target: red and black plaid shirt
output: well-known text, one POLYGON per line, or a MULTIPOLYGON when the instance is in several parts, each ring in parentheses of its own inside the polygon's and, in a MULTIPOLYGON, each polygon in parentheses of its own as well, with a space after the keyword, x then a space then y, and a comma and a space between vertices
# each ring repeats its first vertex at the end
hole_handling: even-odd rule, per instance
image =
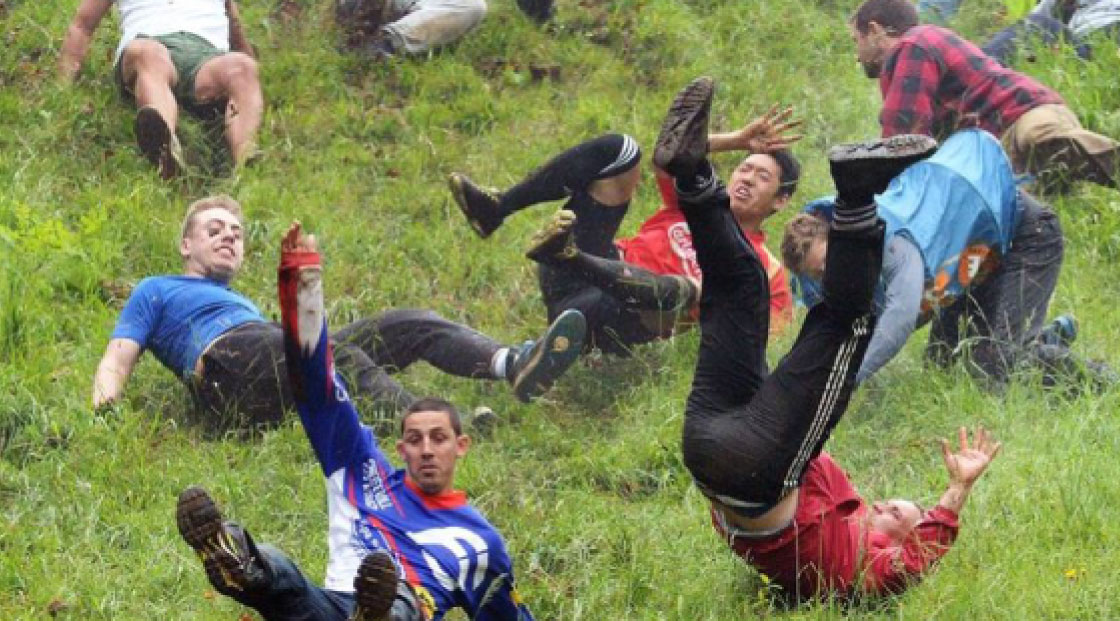
POLYGON ((979 127, 998 137, 1026 111, 1043 104, 1064 102, 1058 94, 1029 77, 1006 68, 983 53, 977 46, 946 29, 934 26, 918 26, 906 31, 892 54, 886 61, 879 78, 884 103, 880 116, 883 137, 908 133, 926 134, 942 140, 958 128, 979 127))

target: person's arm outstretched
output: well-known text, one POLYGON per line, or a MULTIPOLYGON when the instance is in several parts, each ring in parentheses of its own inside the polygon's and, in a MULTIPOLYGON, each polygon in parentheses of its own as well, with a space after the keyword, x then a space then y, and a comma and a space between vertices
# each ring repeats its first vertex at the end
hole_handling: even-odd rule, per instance
POLYGON ((959 430, 959 451, 951 451, 948 441, 942 440, 942 453, 949 476, 949 484, 936 506, 926 514, 902 544, 886 545, 869 535, 863 578, 863 587, 866 592, 882 595, 900 592, 918 580, 946 554, 954 542, 959 528, 958 516, 974 484, 998 453, 1001 447, 982 426, 977 428, 970 446, 967 429, 962 426, 959 430))
POLYGON ((82 0, 75 17, 68 29, 62 44, 59 61, 59 79, 64 83, 68 84, 74 81, 88 52, 93 34, 101 20, 110 7, 113 0, 82 0))
POLYGON ((780 108, 775 104, 763 115, 754 119, 742 128, 731 132, 709 134, 709 152, 713 153, 733 151, 744 151, 752 153, 764 153, 787 148, 802 138, 801 134, 788 133, 802 124, 802 120, 798 119, 791 120, 793 107, 780 108))
POLYGON ((285 355, 292 391, 302 424, 326 476, 330 476, 341 468, 354 465, 373 455, 381 456, 371 432, 361 425, 358 414, 343 384, 335 373, 323 301, 321 259, 314 236, 304 235, 298 222, 293 222, 282 241, 278 280, 281 321, 284 333, 285 355))

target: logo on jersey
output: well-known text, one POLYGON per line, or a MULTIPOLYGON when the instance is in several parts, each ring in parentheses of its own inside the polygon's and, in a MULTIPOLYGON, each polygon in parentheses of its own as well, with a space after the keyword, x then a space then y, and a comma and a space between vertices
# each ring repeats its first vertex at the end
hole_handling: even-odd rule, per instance
POLYGON ((685 276, 700 281, 702 274, 697 260, 690 230, 686 222, 678 222, 671 225, 666 232, 671 249, 679 257, 685 276))
POLYGON ((469 529, 461 527, 442 527, 419 531, 409 532, 408 536, 423 549, 422 555, 429 568, 441 586, 450 591, 458 589, 465 591, 472 591, 478 588, 485 577, 489 562, 488 544, 480 535, 469 529), (438 561, 427 549, 436 547, 443 548, 458 562, 457 571, 453 571, 454 575, 450 575, 438 561))
POLYGON ((382 510, 390 508, 393 504, 384 486, 384 482, 377 463, 374 459, 367 459, 362 466, 362 489, 366 504, 374 510, 382 510))

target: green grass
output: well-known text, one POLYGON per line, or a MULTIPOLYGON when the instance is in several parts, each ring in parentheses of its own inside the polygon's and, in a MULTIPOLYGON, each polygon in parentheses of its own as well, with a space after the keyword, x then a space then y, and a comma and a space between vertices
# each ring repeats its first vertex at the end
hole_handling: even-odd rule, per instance
MULTIPOLYGON (((118 412, 96 415, 87 407, 91 378, 127 289, 145 275, 179 271, 175 237, 185 204, 209 192, 230 192, 243 202, 249 219, 247 269, 235 284, 274 316, 276 243, 290 219, 301 218, 325 245, 330 319, 335 325, 391 307, 428 306, 510 342, 528 338, 544 327, 542 307, 523 245, 551 208, 526 211, 484 243, 473 236, 451 202, 443 180, 455 169, 494 185, 506 185, 554 152, 604 131, 626 131, 649 148, 673 91, 697 74, 711 74, 720 82, 713 114, 718 129, 731 129, 775 102, 796 104, 808 136, 797 149, 806 169, 800 200, 831 191, 823 154, 827 144, 876 134, 877 88, 857 68, 844 21, 856 2, 621 0, 612 4, 561 0, 555 29, 536 29, 508 2, 494 3, 483 26, 459 45, 426 58, 370 67, 335 51, 328 2, 317 2, 297 25, 274 21, 269 0, 245 0, 242 14, 260 54, 268 108, 261 137, 265 160, 235 179, 220 171, 221 148, 197 122, 185 121, 182 136, 190 159, 218 172, 162 184, 132 146, 132 110, 118 99, 109 74, 116 18, 103 22, 80 82, 68 90, 54 83, 55 53, 77 0, 9 1, 0 51, 0 391, 0 619, 44 618, 49 607, 72 619, 231 619, 241 610, 212 592, 189 548, 179 540, 172 518, 176 494, 188 484, 203 484, 258 537, 288 551, 315 580, 323 575, 326 552, 323 483, 301 429, 293 422, 254 441, 210 440, 186 423, 187 393, 147 356, 128 388, 129 399, 118 412), (559 80, 533 81, 530 64, 559 64, 559 80)), ((408 387, 470 405, 490 403, 508 422, 463 462, 459 483, 508 537, 524 596, 540 619, 938 618, 947 619, 1120 619, 1120 572, 1115 567, 1120 441, 1116 392, 1067 400, 1041 393, 1029 378, 1003 395, 987 394, 959 370, 941 373, 921 369, 919 337, 856 400, 828 446, 866 495, 935 500, 946 480, 933 442, 960 424, 985 423, 1005 442, 1003 454, 973 493, 958 545, 924 584, 882 606, 780 608, 770 601, 764 581, 723 548, 679 458, 679 429, 698 339, 692 334, 641 349, 634 358, 576 367, 539 405, 520 406, 505 385, 457 380, 420 367, 401 376, 408 387)), ((1074 312, 1082 323, 1078 351, 1117 364, 1116 263, 1120 255, 1120 199, 1115 192, 1086 187, 1055 203, 1068 238, 1064 275, 1051 312, 1074 312)), ((1049 53, 1026 70, 1059 89, 1089 127, 1120 136, 1117 48, 1106 43, 1090 65, 1049 53)), ((1004 23, 999 2, 967 2, 956 24, 976 40, 1004 23)), ((657 207, 656 190, 647 177, 623 229, 628 232, 657 207)), ((773 346, 775 356, 790 345, 787 336, 773 346)), ((768 226, 776 237, 788 213, 768 226)))

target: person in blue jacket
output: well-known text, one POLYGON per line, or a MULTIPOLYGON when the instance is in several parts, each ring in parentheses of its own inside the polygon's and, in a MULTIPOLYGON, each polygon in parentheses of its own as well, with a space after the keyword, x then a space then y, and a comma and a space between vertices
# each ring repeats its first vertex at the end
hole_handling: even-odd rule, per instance
POLYGON ((515 590, 511 559, 500 534, 453 486, 456 464, 470 449, 470 437, 462 433, 459 415, 449 402, 432 398, 419 399, 404 412, 396 447, 406 467, 396 470, 381 449, 371 428, 362 424, 344 383, 335 372, 323 303, 320 259, 313 236, 304 236, 295 222, 284 239, 278 278, 281 316, 290 382, 301 422, 324 474, 327 489, 329 558, 324 588, 313 585, 290 559, 273 546, 257 545, 242 527, 223 520, 215 502, 204 489, 192 486, 180 494, 176 520, 182 537, 198 552, 210 582, 218 591, 259 612, 266 620, 354 620, 437 621, 452 609, 461 608, 474 621, 532 621, 532 616, 515 590))
MULTIPOLYGON (((876 200, 887 227, 881 282, 876 298, 878 322, 856 381, 864 381, 897 355, 918 325, 933 320, 926 359, 945 366, 966 352, 975 370, 999 385, 1023 362, 1039 363, 1054 377, 1080 368, 1061 339, 1043 338, 1044 322, 1060 271, 1064 250, 1062 231, 1055 213, 1026 192, 1017 189, 1009 162, 997 140, 979 129, 968 129, 950 136, 932 156, 905 169, 876 200), (960 347, 967 337, 970 347, 960 347)), ((782 245, 783 259, 797 281, 802 299, 808 307, 815 303, 815 283, 823 269, 832 199, 817 199, 788 223, 782 245)))

